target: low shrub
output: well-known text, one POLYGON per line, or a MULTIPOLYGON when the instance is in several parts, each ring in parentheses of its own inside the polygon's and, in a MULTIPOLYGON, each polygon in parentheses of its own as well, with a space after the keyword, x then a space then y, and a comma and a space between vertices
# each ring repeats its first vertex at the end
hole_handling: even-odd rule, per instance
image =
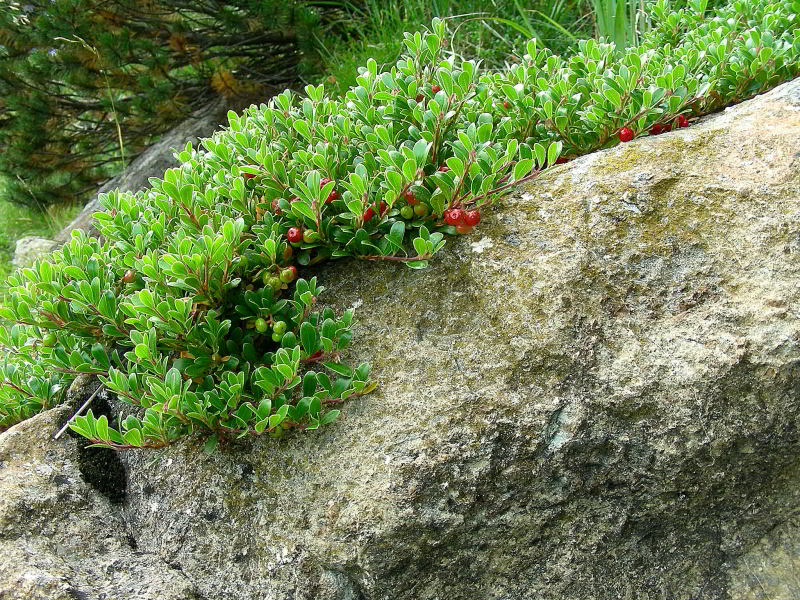
POLYGON ((741 0, 705 17, 705 0, 694 0, 686 10, 670 11, 663 0, 651 7, 658 26, 634 49, 620 50, 605 42, 583 41, 577 54, 566 61, 531 41, 521 62, 499 72, 482 72, 475 62, 442 57, 445 22, 434 20, 431 31, 406 35, 407 52, 390 71, 380 72, 371 60, 343 101, 327 98, 321 86, 307 86, 305 98, 287 91, 260 106, 230 116, 230 126, 195 148, 190 144, 176 155, 181 163, 139 194, 114 192, 103 197, 104 211, 95 215, 104 242, 77 232, 63 248, 11 277, 10 302, 0 313, 9 323, 0 336, 8 353, 0 372, 0 425, 8 426, 58 402, 66 385, 79 373, 96 374, 113 393, 141 409, 112 428, 105 417, 79 416, 71 427, 95 443, 116 448, 159 447, 196 432, 207 436, 209 448, 230 436, 280 434, 289 429, 313 429, 336 420, 342 401, 373 389, 368 366, 342 364, 339 353, 351 343, 352 312, 337 315, 316 305, 322 289, 314 279, 296 279, 297 266, 311 273, 313 265, 329 259, 388 260, 423 269, 444 243, 445 234, 468 233, 486 208, 514 186, 532 179, 554 163, 640 136, 688 124, 692 118, 753 95, 797 75, 800 46, 796 1, 741 0))

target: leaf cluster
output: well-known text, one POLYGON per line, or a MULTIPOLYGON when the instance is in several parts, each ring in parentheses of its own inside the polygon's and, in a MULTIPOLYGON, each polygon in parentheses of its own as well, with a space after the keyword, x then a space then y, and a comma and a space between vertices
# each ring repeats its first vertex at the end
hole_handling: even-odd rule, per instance
POLYGON ((366 363, 354 369, 339 358, 352 339, 352 314, 317 308, 321 288, 314 277, 294 280, 296 271, 330 259, 389 260, 422 269, 443 246, 445 235, 464 231, 447 224, 448 211, 483 211, 516 185, 533 179, 559 161, 618 143, 618 133, 625 126, 644 136, 656 124, 673 124, 679 115, 698 115, 752 95, 797 74, 800 34, 792 1, 740 0, 706 17, 703 0, 671 13, 663 0, 653 7, 660 24, 633 50, 590 40, 568 62, 530 41, 523 61, 499 72, 483 72, 476 62, 441 56, 446 23, 434 19, 431 31, 406 35, 407 51, 392 69, 382 72, 370 60, 342 101, 328 97, 321 86, 308 86, 304 97, 288 91, 230 118, 230 127, 175 154, 181 163, 140 193, 107 193, 96 221, 104 242, 77 232, 65 247, 11 277, 12 290, 0 316, 10 324, 0 334, 7 356, 0 372, 0 426, 7 426, 57 402, 65 386, 79 373, 95 373, 111 391, 137 408, 114 426, 90 413, 74 421, 73 428, 94 442, 117 448, 162 446, 196 432, 215 442, 233 436, 280 435, 289 428, 313 429, 336 419, 341 401, 373 390, 366 363))

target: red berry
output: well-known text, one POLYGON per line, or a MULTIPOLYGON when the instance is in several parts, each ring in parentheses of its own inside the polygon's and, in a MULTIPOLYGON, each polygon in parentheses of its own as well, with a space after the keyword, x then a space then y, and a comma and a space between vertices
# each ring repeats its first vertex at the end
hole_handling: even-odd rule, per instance
POLYGON ((287 238, 290 243, 300 243, 303 239, 303 232, 301 228, 293 227, 288 230, 287 234, 287 238))
POLYGON ((134 271, 130 270, 127 270, 124 275, 122 279, 124 283, 130 283, 134 282, 136 278, 135 275, 134 271))
POLYGON ((510 107, 510 103, 508 101, 504 101, 503 105, 505 109, 509 109, 510 107))
POLYGON ((464 219, 464 223, 468 226, 474 226, 480 223, 481 218, 481 214, 479 210, 476 209, 466 212, 464 219))
POLYGON ((321 350, 319 350, 313 354, 308 359, 315 360, 322 357, 323 353, 323 351, 321 350))
POLYGON ((421 93, 416 96, 416 102, 418 103, 422 103, 424 99, 424 95, 421 93))
POLYGON ((385 201, 381 201, 380 204, 380 215, 383 216, 387 210, 388 208, 388 206, 386 202, 385 201))
POLYGON ((444 212, 445 222, 449 225, 457 225, 463 222, 464 218, 465 218, 464 211, 460 209, 450 209, 444 212))
POLYGON ((322 180, 321 178, 320 186, 321 188, 332 181, 330 178, 323 178, 322 180))
POLYGON ((447 165, 443 165, 437 170, 440 172, 449 172, 450 170, 450 169, 447 165))
POLYGON ((650 135, 659 135, 662 131, 662 126, 657 123, 653 125, 649 131, 650 135))
POLYGON ((441 87, 439 85, 435 84, 432 87, 432 91, 434 95, 440 91, 441 91, 441 87))
POLYGON ((568 162, 569 162, 567 158, 563 157, 558 157, 555 164, 564 164, 568 162))
POLYGON ((467 234, 471 232, 473 227, 465 224, 460 224, 456 226, 456 230, 458 234, 467 234))
POLYGON ((279 205, 279 199, 274 199, 272 202, 272 209, 275 214, 278 215, 282 214, 282 212, 279 205))
POLYGON ((331 191, 326 201, 326 203, 330 203, 336 200, 340 197, 339 193, 335 190, 334 190, 332 191, 331 191))
POLYGON ((404 192, 404 198, 408 204, 412 206, 416 205, 419 201, 411 190, 406 190, 406 192, 404 192))
POLYGON ((688 127, 689 126, 689 122, 688 118, 684 115, 679 115, 678 118, 678 126, 682 128, 684 127, 688 127))
POLYGON ((243 177, 246 179, 251 179, 255 178, 256 175, 255 174, 247 173, 243 173, 243 177))
POLYGON ((662 133, 670 132, 672 128, 672 125, 670 124, 666 124, 663 126, 662 133))
POLYGON ((628 142, 634 139, 634 133, 632 129, 628 127, 623 127, 619 132, 619 139, 623 142, 628 142))
POLYGON ((364 222, 370 221, 374 216, 374 212, 372 206, 365 211, 363 218, 364 222))

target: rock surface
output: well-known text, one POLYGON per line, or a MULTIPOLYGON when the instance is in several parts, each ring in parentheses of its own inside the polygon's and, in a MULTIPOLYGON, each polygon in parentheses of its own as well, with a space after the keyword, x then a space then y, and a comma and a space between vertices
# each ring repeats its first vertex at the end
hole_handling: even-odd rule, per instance
POLYGON ((32 236, 27 236, 21 238, 16 241, 14 256, 12 260, 12 265, 16 267, 26 267, 32 265, 37 258, 52 251, 55 247, 59 245, 59 242, 47 238, 32 236))
POLYGON ((88 487, 76 472, 75 441, 48 442, 50 431, 67 413, 49 412, 0 434, 0 544, 13 563, 0 571, 0 599, 31 577, 83 587, 91 598, 166 598, 183 584, 186 596, 214 600, 604 600, 608 599, 781 600, 800 596, 798 586, 787 576, 796 562, 800 484, 800 260, 800 79, 684 130, 616 147, 553 169, 487 213, 474 235, 453 239, 428 271, 405 270, 394 265, 337 263, 317 273, 326 290, 321 299, 341 309, 356 305, 358 323, 350 360, 372 362, 379 390, 345 405, 340 421, 318 433, 235 443, 209 457, 192 441, 157 454, 123 453, 127 474, 123 504, 112 504, 88 487), (87 548, 104 544, 121 557, 119 572, 157 582, 156 565, 161 563, 164 594, 138 596, 113 582, 87 548), (57 506, 55 477, 38 472, 64 473, 66 501, 57 506), (66 560, 61 544, 82 558, 66 560), (125 546, 126 535, 135 539, 136 552, 125 546))
POLYGON ((66 404, 19 424, 0 435, 0 597, 4 600, 189 600, 202 598, 190 580, 178 570, 170 567, 159 556, 136 550, 135 540, 123 519, 118 504, 125 496, 117 493, 126 480, 118 455, 103 449, 88 449, 67 434, 54 442, 52 437, 73 413, 85 391, 90 392, 91 388, 78 386, 66 404))

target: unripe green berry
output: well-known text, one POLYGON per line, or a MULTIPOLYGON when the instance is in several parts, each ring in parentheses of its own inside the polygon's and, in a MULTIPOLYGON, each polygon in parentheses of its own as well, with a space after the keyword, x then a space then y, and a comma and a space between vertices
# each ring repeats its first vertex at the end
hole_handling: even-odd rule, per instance
POLYGON ((44 336, 42 340, 42 344, 46 347, 51 347, 55 346, 57 339, 55 333, 51 332, 44 336))
POLYGON ((262 318, 258 318, 255 322, 255 329, 260 333, 264 333, 268 330, 268 325, 266 320, 262 318))
POLYGON ((280 278, 273 275, 269 277, 267 284, 276 292, 280 290, 282 286, 282 282, 280 278))
POLYGON ((423 203, 419 203, 413 207, 414 214, 418 217, 425 217, 429 214, 429 210, 427 205, 423 203))
POLYGON ((280 281, 284 283, 291 283, 297 276, 297 269, 293 266, 289 266, 281 271, 280 276, 280 281))
POLYGON ((412 219, 414 215, 414 208, 411 206, 407 205, 402 207, 400 211, 401 215, 404 219, 412 219))
POLYGON ((278 335, 282 336, 286 331, 287 326, 285 321, 279 321, 275 323, 274 322, 273 329, 274 334, 278 334, 278 335))
POLYGON ((282 335, 275 333, 273 333, 271 337, 272 341, 275 342, 280 342, 282 338, 282 335))

